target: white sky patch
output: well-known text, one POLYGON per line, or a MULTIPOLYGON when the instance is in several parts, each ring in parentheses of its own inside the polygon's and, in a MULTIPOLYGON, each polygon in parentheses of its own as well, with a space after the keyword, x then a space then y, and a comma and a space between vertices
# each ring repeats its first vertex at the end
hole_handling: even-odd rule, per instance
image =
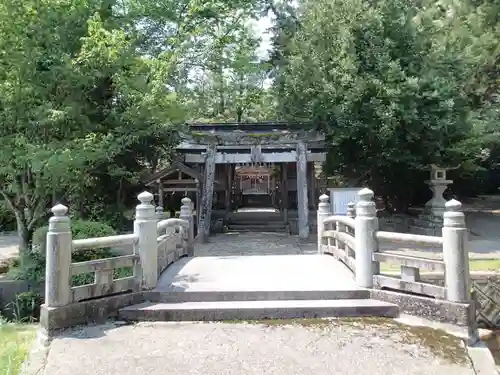
POLYGON ((273 21, 271 17, 267 15, 268 16, 262 17, 258 20, 254 20, 250 21, 250 23, 257 36, 261 38, 261 43, 257 51, 257 55, 261 58, 266 60, 269 56, 269 50, 271 47, 271 43, 272 33, 269 29, 273 26, 273 21))

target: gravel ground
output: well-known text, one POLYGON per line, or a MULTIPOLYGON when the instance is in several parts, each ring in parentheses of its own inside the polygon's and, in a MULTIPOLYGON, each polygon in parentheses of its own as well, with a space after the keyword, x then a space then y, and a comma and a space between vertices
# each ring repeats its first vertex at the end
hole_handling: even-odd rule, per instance
POLYGON ((389 320, 375 319, 351 320, 326 323, 318 321, 299 321, 291 325, 271 321, 265 324, 195 323, 144 323, 120 326, 110 323, 106 325, 92 326, 70 330, 52 342, 43 375, 144 375, 192 375, 262 375, 266 374, 279 375, 305 374, 324 375, 340 374, 351 375, 371 375, 375 374, 394 375, 474 375, 473 371, 461 341, 440 331, 419 327, 408 327, 389 320))

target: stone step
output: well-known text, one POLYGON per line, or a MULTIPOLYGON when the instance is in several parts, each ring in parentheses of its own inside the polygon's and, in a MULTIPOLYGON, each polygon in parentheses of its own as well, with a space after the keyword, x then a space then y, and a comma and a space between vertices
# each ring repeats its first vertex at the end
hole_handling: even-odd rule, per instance
POLYGON ((269 226, 273 226, 282 227, 286 224, 282 221, 272 222, 261 220, 259 221, 230 221, 226 222, 226 225, 234 225, 239 226, 248 225, 253 226, 251 225, 269 226))
POLYGON ((351 299, 370 299, 370 292, 367 290, 353 289, 355 290, 309 290, 295 291, 291 290, 263 291, 153 291, 146 294, 146 300, 150 302, 204 302, 227 301, 242 301, 297 300, 328 300, 351 299))
POLYGON ((286 228, 286 225, 283 223, 264 223, 260 222, 262 223, 249 223, 241 224, 231 223, 227 224, 228 227, 241 228, 245 227, 249 227, 276 228, 286 228))
POLYGON ((369 299, 345 299, 341 300, 283 300, 261 301, 235 301, 167 303, 147 302, 119 309, 119 319, 134 321, 214 321, 237 320, 286 319, 339 317, 388 317, 393 318, 399 316, 399 307, 395 304, 369 299))
POLYGON ((279 232, 283 233, 287 232, 287 230, 286 226, 257 225, 228 225, 227 227, 229 232, 279 232))
POLYGON ((239 218, 237 219, 228 219, 227 218, 226 223, 231 224, 243 224, 264 223, 268 223, 277 224, 284 223, 283 217, 275 220, 270 220, 267 218, 239 218))
POLYGON ((408 231, 412 234, 422 235, 433 236, 441 236, 442 234, 441 228, 433 228, 423 227, 412 225, 411 224, 408 231))

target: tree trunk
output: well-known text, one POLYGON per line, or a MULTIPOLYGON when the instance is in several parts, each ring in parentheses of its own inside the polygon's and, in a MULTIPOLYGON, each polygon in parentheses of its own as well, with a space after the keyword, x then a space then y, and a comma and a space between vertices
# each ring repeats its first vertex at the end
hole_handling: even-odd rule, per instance
POLYGON ((17 218, 17 228, 19 244, 19 250, 20 258, 22 259, 24 254, 25 256, 29 251, 33 232, 28 229, 26 223, 22 220, 19 218, 17 218))

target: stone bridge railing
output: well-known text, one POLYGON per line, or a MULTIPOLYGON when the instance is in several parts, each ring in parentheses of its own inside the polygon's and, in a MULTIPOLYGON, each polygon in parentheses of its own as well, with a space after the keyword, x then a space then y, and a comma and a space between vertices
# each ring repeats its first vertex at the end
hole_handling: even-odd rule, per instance
MULTIPOLYGON (((133 234, 74 240, 72 239, 70 218, 67 216, 68 208, 62 205, 55 206, 52 210, 54 215, 49 221, 49 230, 47 234, 45 303, 42 307, 41 316, 42 324, 48 328, 79 323, 83 314, 94 314, 84 302, 101 299, 122 294, 131 294, 154 289, 162 271, 172 263, 184 256, 193 256, 194 250, 192 204, 189 198, 182 199, 182 205, 179 219, 159 220, 153 204, 153 195, 144 191, 138 197, 140 203, 136 209, 133 234), (132 248, 131 254, 102 259, 79 262, 72 262, 72 251, 126 246, 132 248), (79 274, 94 274, 93 281, 87 285, 71 286, 71 277, 79 274), (132 268, 131 276, 114 279, 115 270, 125 267, 132 268)), ((105 308, 117 308, 108 303, 105 308)), ((93 308, 104 308, 94 304, 93 308)))
POLYGON ((373 192, 367 188, 358 192, 359 200, 355 207, 350 204, 347 216, 331 216, 328 195, 321 196, 317 214, 318 252, 332 255, 341 261, 354 273, 356 282, 359 287, 375 290, 385 290, 404 293, 408 295, 427 297, 441 301, 472 306, 471 288, 468 253, 468 238, 464 215, 461 211, 461 203, 455 200, 447 201, 441 237, 379 231, 373 192), (400 251, 395 252, 391 250, 385 251, 381 245, 383 241, 416 247, 442 247, 442 260, 434 257, 420 257, 404 254, 400 251), (429 283, 420 278, 420 270, 427 271, 440 271, 444 273, 444 286, 429 283), (400 275, 381 272, 380 265, 383 262, 400 264, 400 275))

